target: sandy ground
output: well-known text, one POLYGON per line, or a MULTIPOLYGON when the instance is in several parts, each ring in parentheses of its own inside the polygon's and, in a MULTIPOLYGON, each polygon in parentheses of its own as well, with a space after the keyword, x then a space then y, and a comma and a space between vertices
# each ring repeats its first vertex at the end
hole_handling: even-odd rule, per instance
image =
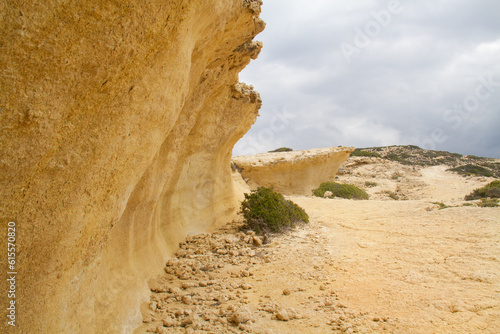
POLYGON ((290 198, 309 212, 311 222, 262 245, 250 235, 229 230, 187 240, 177 258, 167 265, 167 275, 153 284, 152 304, 143 305, 144 325, 135 332, 180 333, 201 332, 224 333, 468 333, 500 333, 500 208, 463 207, 463 197, 474 189, 491 181, 487 179, 466 178, 447 172, 444 166, 431 167, 420 170, 391 163, 360 165, 339 177, 339 181, 364 186, 366 181, 378 183, 367 189, 373 199, 362 201, 295 196, 290 198), (441 210, 433 202, 442 202, 450 207, 441 210), (394 200, 389 197, 390 192, 405 200, 394 200))

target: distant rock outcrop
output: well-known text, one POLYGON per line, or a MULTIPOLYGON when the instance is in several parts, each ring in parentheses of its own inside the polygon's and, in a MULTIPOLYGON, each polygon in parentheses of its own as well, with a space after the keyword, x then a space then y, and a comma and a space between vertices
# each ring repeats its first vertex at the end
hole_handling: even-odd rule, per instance
POLYGON ((289 195, 311 195, 311 190, 318 187, 321 182, 329 181, 333 181, 341 164, 349 158, 350 154, 354 151, 354 147, 330 147, 332 148, 314 149, 301 151, 266 153, 250 156, 243 156, 233 157, 233 161, 241 170, 242 175, 253 190, 259 186, 273 187, 275 191, 289 195))
MULTIPOLYGON (((240 205, 233 191, 230 163, 232 148, 255 121, 262 100, 252 87, 238 82, 238 73, 259 54, 262 44, 252 40, 266 26, 259 17, 261 0, 83 1, 63 2, 48 0, 40 2, 5 2, 0 5, 0 64, 0 117, 2 128, 0 135, 0 215, 3 229, 9 220, 17 224, 17 266, 18 276, 16 333, 107 333, 130 332, 141 320, 139 301, 149 298, 147 280, 161 271, 166 259, 188 233, 204 231, 213 224, 233 217, 240 205)), ((5 271, 7 257, 2 255, 0 266, 5 271)), ((6 294, 1 294, 2 307, 6 307, 6 294)), ((8 334, 4 318, 0 331, 8 334)), ((2 238, 1 249, 7 249, 6 238, 2 238)), ((7 291, 6 281, 2 279, 2 291, 7 291)))

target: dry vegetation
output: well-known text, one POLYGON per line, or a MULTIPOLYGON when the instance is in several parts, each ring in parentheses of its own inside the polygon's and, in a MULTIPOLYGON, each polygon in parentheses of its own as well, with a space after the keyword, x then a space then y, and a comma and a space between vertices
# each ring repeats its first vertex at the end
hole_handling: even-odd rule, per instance
POLYGON ((354 157, 377 157, 400 163, 404 165, 418 166, 422 167, 429 166, 445 165, 450 167, 450 170, 465 176, 473 176, 500 177, 500 162, 496 159, 486 158, 469 155, 464 156, 460 154, 443 151, 426 150, 415 146, 410 145, 408 146, 392 146, 382 147, 360 148, 355 150, 351 156, 354 157))

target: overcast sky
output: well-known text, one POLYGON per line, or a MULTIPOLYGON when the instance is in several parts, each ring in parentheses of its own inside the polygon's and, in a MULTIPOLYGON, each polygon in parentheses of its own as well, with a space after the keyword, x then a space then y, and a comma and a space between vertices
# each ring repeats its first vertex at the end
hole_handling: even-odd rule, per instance
POLYGON ((232 152, 236 155, 254 154, 284 146, 296 149, 305 149, 340 145, 362 147, 402 144, 412 144, 425 148, 500 158, 500 0, 397 0, 389 1, 360 0, 354 1, 326 0, 264 0, 261 17, 267 22, 266 30, 255 38, 264 42, 264 47, 258 59, 252 62, 240 75, 240 81, 254 85, 264 101, 257 122, 232 152))

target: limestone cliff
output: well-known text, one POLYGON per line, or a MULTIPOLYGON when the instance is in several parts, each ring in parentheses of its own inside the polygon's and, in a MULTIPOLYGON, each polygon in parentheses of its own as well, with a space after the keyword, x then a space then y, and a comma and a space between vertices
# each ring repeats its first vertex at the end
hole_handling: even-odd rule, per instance
MULTIPOLYGON (((17 223, 17 333, 104 333, 129 332, 140 322, 139 301, 149 297, 147 280, 163 269, 164 262, 185 235, 205 230, 218 221, 230 219, 239 205, 232 189, 230 162, 232 147, 254 122, 261 103, 260 97, 251 87, 238 83, 238 74, 260 51, 261 43, 251 41, 265 26, 259 17, 261 0, 179 0, 63 1, 1 2, 0 7, 0 113, 2 129, 0 136, 0 215, 3 234, 9 220, 17 223)), ((7 333, 12 329, 3 320, 0 332, 7 333)), ((1 256, 1 269, 6 270, 6 258, 1 256)), ((6 295, 2 294, 2 310, 6 307, 6 295)), ((6 249, 6 239, 2 237, 2 249, 6 249)), ((1 288, 6 291, 4 279, 1 288)))
POLYGON ((349 158, 350 154, 354 151, 354 147, 330 147, 332 148, 315 149, 300 151, 268 153, 259 154, 251 156, 244 156, 234 157, 233 161, 241 171, 243 177, 253 190, 260 186, 273 187, 275 191, 289 195, 311 195, 311 190, 318 187, 321 182, 333 181, 341 164, 349 158))

